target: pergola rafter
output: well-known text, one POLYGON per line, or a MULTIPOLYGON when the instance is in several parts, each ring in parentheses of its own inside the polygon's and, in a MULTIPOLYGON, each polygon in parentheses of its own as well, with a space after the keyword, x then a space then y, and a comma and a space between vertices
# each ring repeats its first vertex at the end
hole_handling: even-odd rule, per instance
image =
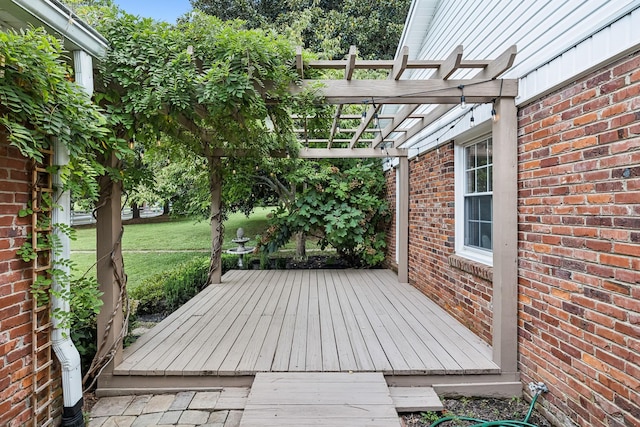
POLYGON ((518 88, 516 79, 498 79, 513 63, 516 53, 516 46, 511 46, 494 60, 463 60, 463 46, 457 46, 443 61, 409 60, 408 48, 404 47, 395 60, 357 60, 356 47, 352 46, 346 60, 318 60, 303 64, 301 54, 296 59, 299 75, 304 76, 304 68, 327 69, 344 69, 344 78, 329 80, 302 80, 302 84, 291 89, 293 93, 312 88, 327 103, 336 105, 333 121, 325 139, 310 135, 306 125, 298 131, 303 137, 305 146, 319 150, 303 150, 300 157, 309 157, 321 153, 331 157, 361 157, 363 151, 353 151, 367 147, 373 154, 377 148, 395 148, 394 153, 401 157, 407 155, 406 147, 402 147, 409 139, 459 104, 463 94, 467 103, 489 103, 501 98, 515 98, 518 88), (354 78, 354 70, 389 70, 387 80, 361 79, 354 78), (403 73, 407 70, 435 70, 428 79, 401 80, 403 73), (449 79, 460 69, 480 69, 472 79, 449 79), (344 113, 346 105, 359 105, 362 109, 362 115, 344 113), (385 105, 402 106, 396 114, 381 114, 385 105), (420 115, 415 112, 424 104, 436 106, 420 115), (351 120, 346 128, 341 125, 341 121, 351 120), (354 129, 352 122, 357 119, 361 121, 354 129), (388 122, 383 128, 379 124, 381 119, 388 122), (351 134, 346 138, 341 138, 339 134, 351 134))

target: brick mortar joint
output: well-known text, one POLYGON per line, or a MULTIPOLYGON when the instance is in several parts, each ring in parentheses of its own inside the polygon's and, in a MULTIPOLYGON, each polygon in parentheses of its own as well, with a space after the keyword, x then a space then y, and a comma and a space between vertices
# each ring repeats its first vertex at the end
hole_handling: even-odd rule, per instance
POLYGON ((448 259, 449 265, 453 267, 461 270, 468 273, 486 280, 492 283, 493 277, 493 268, 489 266, 464 258, 457 255, 451 255, 448 259))

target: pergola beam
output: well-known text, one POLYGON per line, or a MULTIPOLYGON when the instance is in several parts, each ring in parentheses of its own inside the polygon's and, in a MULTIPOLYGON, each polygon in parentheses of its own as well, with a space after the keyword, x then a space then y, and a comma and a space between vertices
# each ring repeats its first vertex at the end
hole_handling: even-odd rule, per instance
POLYGON ((291 87, 291 93, 299 93, 303 90, 315 88, 317 96, 322 97, 328 104, 359 104, 365 101, 374 102, 378 104, 456 104, 460 103, 462 92, 460 86, 464 87, 464 95, 468 103, 482 103, 489 102, 500 96, 509 97, 515 97, 518 92, 518 83, 516 79, 493 80, 479 79, 468 79, 464 80, 360 80, 303 80, 300 86, 291 87))
MULTIPOLYGON (((390 70, 394 68, 395 60, 359 60, 354 65, 355 69, 377 69, 381 70, 386 69, 390 70)), ((310 68, 321 69, 344 69, 346 65, 347 60, 318 60, 310 62, 306 65, 310 68)), ((444 61, 423 60, 408 60, 405 69, 439 69, 444 61)), ((462 60, 458 67, 462 69, 471 69, 484 68, 492 61, 480 60, 462 60)))
POLYGON ((408 62, 409 50, 407 46, 403 46, 401 54, 397 57, 395 61, 391 72, 388 79, 399 80, 402 74, 403 74, 407 67, 408 62))
MULTIPOLYGON (((474 79, 483 79, 494 78, 500 75, 510 68, 514 61, 518 50, 515 45, 508 48, 474 77, 474 79)), ((394 140, 394 148, 399 146, 414 136, 427 126, 440 118, 454 107, 449 105, 439 105, 429 112, 405 133, 394 140)), ((486 102, 492 101, 506 95, 502 91, 498 95, 486 102)), ((517 90, 517 80, 515 80, 516 84, 516 92, 517 90)), ((376 144, 376 140, 374 140, 374 145, 376 144)), ((380 136, 385 134, 383 132, 380 136)))
POLYGON ((345 148, 333 148, 329 149, 325 148, 308 148, 300 150, 298 154, 298 158, 311 159, 338 158, 376 158, 399 157, 408 157, 408 150, 391 148, 385 150, 369 148, 355 148, 351 149, 345 148))
MULTIPOLYGON (((446 79, 451 76, 460 65, 463 53, 463 45, 458 45, 436 71, 432 77, 432 79, 446 79)), ((396 128, 410 116, 420 105, 418 104, 411 104, 405 106, 400 113, 395 116, 392 121, 374 141, 373 144, 374 148, 381 144, 387 136, 396 131, 396 128)))

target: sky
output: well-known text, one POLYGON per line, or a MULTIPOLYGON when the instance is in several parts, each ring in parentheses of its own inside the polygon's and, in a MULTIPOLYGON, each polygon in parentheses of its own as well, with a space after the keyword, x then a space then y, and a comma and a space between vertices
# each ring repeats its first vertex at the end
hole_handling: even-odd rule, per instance
POLYGON ((191 10, 191 5, 189 0, 115 0, 115 3, 130 14, 153 18, 157 20, 167 21, 174 24, 178 17, 191 10))

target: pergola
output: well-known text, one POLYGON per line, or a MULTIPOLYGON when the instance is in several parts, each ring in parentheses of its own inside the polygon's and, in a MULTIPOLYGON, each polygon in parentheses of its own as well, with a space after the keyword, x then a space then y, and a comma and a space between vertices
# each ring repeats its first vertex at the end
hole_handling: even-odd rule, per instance
POLYGON ((313 61, 305 65, 299 49, 297 56, 297 69, 303 79, 300 89, 319 87, 317 94, 327 103, 337 105, 328 138, 309 140, 303 128, 300 132, 300 140, 306 148, 301 150, 300 158, 355 158, 394 157, 398 159, 397 196, 398 281, 409 283, 409 168, 407 143, 414 136, 463 102, 478 104, 493 103, 499 117, 492 125, 494 177, 493 190, 493 223, 500 226, 494 233, 493 266, 493 344, 494 361, 506 372, 517 372, 517 113, 515 101, 518 91, 518 80, 497 78, 512 66, 517 52, 516 46, 511 46, 493 60, 463 60, 463 46, 458 46, 443 60, 409 60, 408 47, 403 47, 394 61, 357 59, 356 49, 353 45, 346 60, 334 61, 313 61), (311 68, 344 70, 344 78, 332 80, 304 80, 305 67, 311 68), (387 80, 357 80, 353 78, 356 69, 375 70, 388 70, 387 80), (402 80, 402 75, 408 69, 433 70, 428 78, 402 80), (343 114, 343 106, 352 104, 362 105, 362 115, 343 114), (340 125, 342 120, 361 119, 356 129, 343 129, 340 125), (472 69, 478 70, 471 78, 455 79, 456 72, 472 69), (400 108, 393 114, 385 115, 379 113, 385 105, 394 105, 400 108), (426 113, 417 114, 416 110, 426 103, 432 106, 426 113))
MULTIPOLYGON (((444 60, 409 60, 408 48, 404 47, 395 60, 357 60, 356 48, 352 46, 346 59, 303 62, 301 49, 297 52, 296 66, 303 83, 290 89, 294 93, 310 88, 328 104, 336 105, 332 124, 325 138, 310 137, 305 124, 310 117, 294 117, 301 124, 297 130, 302 147, 298 157, 311 159, 330 158, 397 158, 398 209, 396 213, 398 248, 398 281, 409 283, 409 167, 407 141, 464 101, 475 104, 492 103, 501 118, 492 124, 494 179, 493 201, 494 223, 500 225, 494 236, 493 293, 493 337, 494 360, 507 372, 517 372, 517 203, 517 122, 515 100, 518 89, 518 80, 497 78, 514 64, 516 46, 510 47, 493 60, 463 60, 463 46, 458 46, 444 60), (303 79, 309 68, 344 70, 344 78, 328 80, 303 79), (354 70, 388 70, 388 79, 354 79, 354 70), (433 70, 425 79, 402 79, 403 73, 410 69, 433 70), (358 105, 362 114, 343 112, 346 105, 358 105), (462 73, 466 76, 472 68, 478 71, 470 78, 454 79, 455 75, 462 73), (395 113, 386 113, 383 108, 388 105, 396 105, 395 113), (426 112, 416 113, 425 103, 432 106, 426 112), (360 123, 354 127, 343 126, 355 123, 360 123)), ((114 282, 112 287, 103 287, 105 305, 98 323, 98 337, 106 336, 106 347, 117 342, 120 333, 111 314, 117 317, 121 302, 120 290, 113 279, 118 273, 106 265, 107 271, 98 272, 99 282, 114 282)), ((109 257, 120 232, 119 204, 104 209, 106 220, 98 228, 98 258, 109 257)), ((121 362, 122 344, 114 353, 114 363, 121 362)))

